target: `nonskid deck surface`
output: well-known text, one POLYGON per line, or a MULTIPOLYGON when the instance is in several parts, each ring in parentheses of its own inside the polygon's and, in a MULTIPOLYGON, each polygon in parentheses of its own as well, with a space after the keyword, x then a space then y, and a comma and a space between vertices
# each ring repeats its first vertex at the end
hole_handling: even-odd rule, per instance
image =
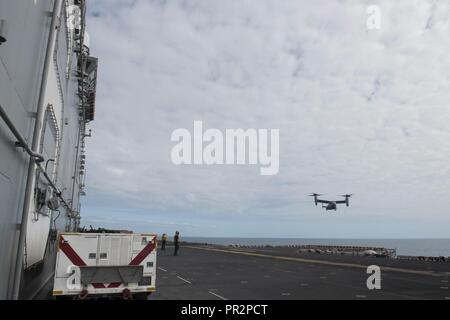
POLYGON ((450 263, 403 261, 379 258, 309 254, 300 254, 291 248, 249 249, 239 249, 209 246, 182 246, 179 255, 174 258, 172 248, 168 247, 166 252, 158 250, 157 291, 150 299, 163 300, 209 300, 308 299, 429 299, 450 300, 449 282, 450 278, 450 263), (369 290, 366 283, 368 276, 365 268, 370 265, 379 265, 382 271, 381 290, 369 290))

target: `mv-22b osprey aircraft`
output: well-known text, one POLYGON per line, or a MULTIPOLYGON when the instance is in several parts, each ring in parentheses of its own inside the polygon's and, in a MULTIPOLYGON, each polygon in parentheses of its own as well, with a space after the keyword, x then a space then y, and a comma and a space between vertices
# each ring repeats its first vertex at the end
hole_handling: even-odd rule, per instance
POLYGON ((341 196, 345 198, 345 200, 337 201, 332 201, 319 199, 318 197, 322 196, 322 194, 318 194, 314 193, 309 196, 314 197, 316 207, 319 203, 324 204, 326 204, 321 207, 327 210, 325 211, 330 211, 332 210, 337 211, 337 205, 340 204, 346 204, 347 207, 349 207, 349 199, 354 195, 352 194, 343 195, 341 196))

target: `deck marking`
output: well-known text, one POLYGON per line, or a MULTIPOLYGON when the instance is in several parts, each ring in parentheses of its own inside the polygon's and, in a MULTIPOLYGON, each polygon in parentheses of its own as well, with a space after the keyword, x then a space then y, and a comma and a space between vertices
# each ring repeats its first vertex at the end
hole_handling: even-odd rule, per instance
POLYGON ((209 293, 217 297, 222 300, 228 300, 228 299, 215 293, 211 291, 209 291, 209 293))
POLYGON ((282 293, 282 296, 289 296, 292 294, 288 293, 282 293))
POLYGON ((168 271, 160 267, 157 268, 160 270, 165 272, 169 272, 168 271))
POLYGON ((443 280, 440 282, 444 283, 448 283, 448 280, 443 280))
POLYGON ((292 273, 292 271, 287 270, 279 268, 278 268, 273 269, 275 270, 286 273, 292 273))
MULTIPOLYGON (((184 246, 188 248, 207 251, 211 251, 234 254, 250 256, 256 257, 269 258, 277 260, 292 261, 307 263, 319 264, 323 265, 344 267, 353 268, 360 268, 367 269, 367 265, 356 264, 352 263, 347 263, 335 262, 323 260, 315 260, 302 258, 281 256, 277 256, 259 253, 254 253, 222 249, 210 248, 206 248, 190 246, 184 246)), ((430 271, 417 270, 383 266, 381 267, 382 271, 388 271, 404 273, 422 275, 432 276, 437 277, 446 276, 442 273, 437 273, 430 271)))
POLYGON ((176 277, 183 281, 189 284, 193 284, 191 282, 179 276, 176 277))
POLYGON ((448 287, 440 287, 440 289, 447 290, 448 290, 448 287))
POLYGON ((356 299, 357 298, 363 299, 367 297, 364 295, 356 295, 356 299))

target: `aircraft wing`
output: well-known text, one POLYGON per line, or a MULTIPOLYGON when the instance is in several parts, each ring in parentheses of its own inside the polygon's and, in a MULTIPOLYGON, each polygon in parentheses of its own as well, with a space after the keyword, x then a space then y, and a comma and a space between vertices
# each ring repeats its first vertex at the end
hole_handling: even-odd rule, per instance
POLYGON ((334 203, 339 204, 345 204, 348 202, 345 200, 341 200, 343 201, 337 201, 334 203))
POLYGON ((317 199, 317 203, 321 203, 328 204, 332 203, 332 201, 324 200, 317 199))

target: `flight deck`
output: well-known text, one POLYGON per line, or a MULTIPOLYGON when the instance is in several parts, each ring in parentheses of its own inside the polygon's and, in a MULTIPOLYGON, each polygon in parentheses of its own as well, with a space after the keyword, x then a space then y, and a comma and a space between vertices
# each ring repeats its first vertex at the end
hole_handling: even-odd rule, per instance
POLYGON ((163 300, 239 300, 352 299, 427 299, 450 300, 449 282, 450 278, 450 262, 434 262, 414 261, 358 256, 339 256, 310 253, 302 253, 293 248, 270 248, 250 249, 215 246, 186 245, 181 247, 179 257, 172 256, 172 248, 168 246, 167 251, 158 251, 157 274, 157 290, 150 299, 163 300), (377 265, 381 267, 381 290, 369 290, 366 283, 369 276, 366 272, 369 265, 377 265))

